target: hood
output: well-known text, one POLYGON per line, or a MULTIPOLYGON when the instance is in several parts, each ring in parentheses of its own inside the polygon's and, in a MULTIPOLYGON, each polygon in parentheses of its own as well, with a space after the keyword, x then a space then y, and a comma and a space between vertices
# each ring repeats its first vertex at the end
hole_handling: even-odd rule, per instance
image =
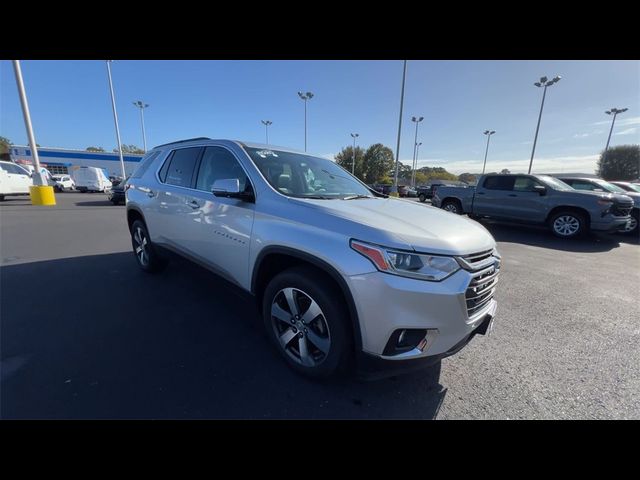
POLYGON ((621 193, 601 192, 582 190, 577 190, 573 192, 568 192, 571 194, 579 193, 580 194, 584 194, 612 199, 616 203, 624 205, 629 204, 633 204, 638 205, 640 201, 640 193, 636 194, 637 196, 635 198, 627 192, 623 194, 621 193))
POLYGON ((302 205, 319 210, 329 215, 337 217, 368 227, 365 231, 353 228, 349 231, 344 233, 360 240, 376 243, 377 238, 358 238, 357 234, 364 235, 369 234, 374 237, 376 229, 380 234, 380 238, 390 237, 414 250, 427 253, 454 255, 464 255, 494 248, 495 241, 489 232, 480 224, 463 216, 453 214, 437 208, 410 201, 390 198, 386 199, 379 198, 344 200, 295 199, 291 200, 302 205))

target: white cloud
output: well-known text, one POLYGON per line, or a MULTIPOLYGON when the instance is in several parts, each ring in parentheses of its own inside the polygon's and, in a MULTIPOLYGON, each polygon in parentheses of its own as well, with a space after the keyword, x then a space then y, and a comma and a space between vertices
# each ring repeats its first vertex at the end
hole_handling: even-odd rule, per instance
POLYGON ((636 127, 632 127, 616 133, 614 134, 617 135, 628 135, 636 133, 638 130, 638 128, 636 127))
MULTIPOLYGON (((596 170, 596 165, 599 155, 594 153, 593 155, 538 158, 534 158, 532 172, 545 173, 579 172, 584 173, 592 173, 596 170)), ((499 172, 503 169, 508 169, 513 173, 520 173, 527 172, 530 159, 509 160, 488 160, 486 169, 491 172, 495 171, 499 172)), ((430 166, 442 166, 452 173, 459 174, 464 172, 479 173, 482 169, 482 161, 474 160, 456 161, 426 164, 430 166)))
MULTIPOLYGON (((635 117, 630 117, 626 118, 616 117, 616 125, 625 126, 640 125, 640 116, 635 117)), ((612 120, 607 120, 605 121, 601 121, 593 123, 592 125, 610 125, 612 120)))

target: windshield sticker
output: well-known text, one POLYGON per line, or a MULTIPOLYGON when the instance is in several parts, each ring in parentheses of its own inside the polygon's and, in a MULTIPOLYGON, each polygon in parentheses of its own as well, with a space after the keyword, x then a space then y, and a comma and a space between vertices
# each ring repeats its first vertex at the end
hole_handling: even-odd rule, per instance
POLYGON ((256 152, 260 157, 265 158, 268 156, 272 156, 277 158, 278 156, 276 153, 270 150, 261 150, 256 152))

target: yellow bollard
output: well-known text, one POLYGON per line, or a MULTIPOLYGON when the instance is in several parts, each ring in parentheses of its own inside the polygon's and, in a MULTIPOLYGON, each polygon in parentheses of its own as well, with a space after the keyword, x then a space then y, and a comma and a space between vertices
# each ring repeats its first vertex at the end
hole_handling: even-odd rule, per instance
POLYGON ((54 190, 52 186, 30 186, 30 196, 32 205, 44 205, 51 206, 56 205, 54 190))

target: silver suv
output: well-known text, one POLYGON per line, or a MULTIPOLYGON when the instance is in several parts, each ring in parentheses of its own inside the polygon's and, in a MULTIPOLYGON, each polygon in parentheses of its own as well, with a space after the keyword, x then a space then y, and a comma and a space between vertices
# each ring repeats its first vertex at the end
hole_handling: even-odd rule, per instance
POLYGON ((364 378, 378 377, 434 363, 464 347, 474 335, 490 332, 496 309, 494 297, 501 262, 492 236, 477 222, 411 201, 391 198, 374 191, 330 160, 285 148, 234 141, 197 138, 159 146, 149 151, 126 185, 127 218, 136 259, 143 271, 158 272, 165 266, 170 252, 184 256, 206 267, 255 296, 261 308, 266 332, 286 362, 297 371, 313 377, 324 377, 355 368, 364 378))

